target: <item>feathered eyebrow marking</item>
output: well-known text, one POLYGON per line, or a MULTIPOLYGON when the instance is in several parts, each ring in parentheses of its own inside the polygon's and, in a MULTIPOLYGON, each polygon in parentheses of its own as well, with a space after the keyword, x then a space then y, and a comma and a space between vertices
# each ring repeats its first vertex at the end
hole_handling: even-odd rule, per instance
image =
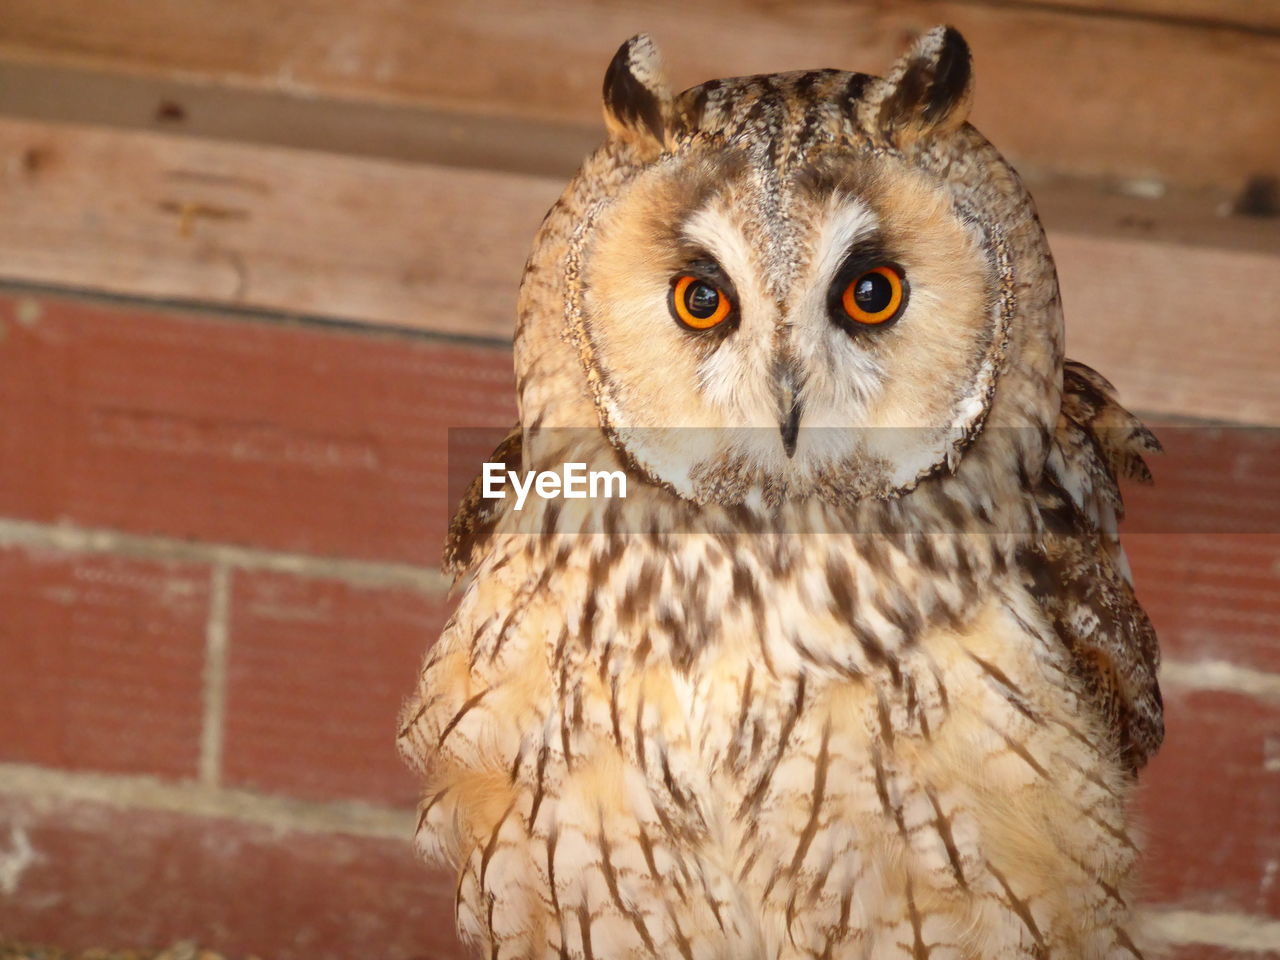
POLYGON ((682 233, 676 237, 676 256, 682 264, 710 263, 720 269, 719 265, 714 254, 703 245, 687 235, 682 233))
POLYGON ((847 259, 854 248, 877 243, 880 237, 880 226, 878 218, 868 205, 859 199, 845 195, 834 195, 829 202, 815 246, 816 251, 814 276, 818 286, 826 286, 847 259))
POLYGON ((754 276, 757 271, 753 252, 739 225, 727 216, 713 208, 705 208, 696 212, 685 222, 682 233, 682 243, 703 252, 702 260, 713 262, 729 277, 741 283, 754 276))

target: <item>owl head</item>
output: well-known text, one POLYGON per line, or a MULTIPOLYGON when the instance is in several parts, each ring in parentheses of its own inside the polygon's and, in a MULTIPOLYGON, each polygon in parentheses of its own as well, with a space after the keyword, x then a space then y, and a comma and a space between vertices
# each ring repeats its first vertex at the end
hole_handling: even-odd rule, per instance
POLYGON ((937 28, 922 36, 883 79, 830 69, 710 81, 673 96, 653 41, 641 35, 623 44, 604 75, 605 144, 587 161, 539 233, 523 287, 517 354, 524 424, 598 429, 635 469, 688 501, 730 503, 763 499, 896 497, 957 470, 983 446, 1034 463, 1059 407, 1061 320, 1052 261, 1030 200, 1012 168, 967 122, 972 82, 969 47, 954 28, 937 28))

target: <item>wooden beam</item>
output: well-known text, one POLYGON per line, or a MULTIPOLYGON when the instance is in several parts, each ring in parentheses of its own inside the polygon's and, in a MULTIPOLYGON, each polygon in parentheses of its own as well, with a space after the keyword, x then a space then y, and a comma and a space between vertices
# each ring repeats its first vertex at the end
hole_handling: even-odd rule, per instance
POLYGON ((555 180, 216 142, 187 137, 0 119, 0 224, 0 274, 9 279, 150 297, 249 307, 494 338, 509 338, 520 269, 539 221, 564 186, 555 180))
POLYGON ((976 122, 1026 171, 1091 177, 1150 178, 1236 190, 1252 174, 1280 174, 1280 98, 1275 97, 1280 34, 1129 16, 1094 16, 1068 8, 934 0, 897 4, 868 0, 821 4, 669 0, 616 4, 574 0, 400 3, 393 0, 96 0, 0 0, 0 58, 361 101, 408 102, 499 117, 516 116, 597 128, 602 71, 618 42, 641 29, 654 34, 666 52, 677 85, 717 76, 822 66, 884 71, 912 33, 942 21, 957 24, 973 45, 977 75, 976 122))
POLYGON ((1257 32, 1280 32, 1280 4, 1272 0, 972 0, 976 3, 1076 10, 1085 15, 1114 18, 1140 18, 1160 20, 1193 28, 1206 27, 1228 27, 1257 32))
POLYGON ((0 60, 0 115, 37 120, 87 124, 197 136, 239 143, 294 147, 335 153, 568 178, 604 135, 601 126, 448 111, 423 105, 310 97, 267 89, 230 87, 171 78, 0 60))
MULTIPOLYGON (((280 148, 255 147, 152 133, 0 119, 0 279, 298 314, 498 339, 510 337, 516 289, 533 232, 564 184, 558 179, 347 157, 280 148)), ((1201 203, 1112 196, 1081 188, 1045 187, 1037 193, 1062 275, 1071 353, 1114 378, 1128 404, 1152 412, 1280 425, 1280 393, 1273 367, 1280 352, 1280 220, 1222 218, 1201 203)))

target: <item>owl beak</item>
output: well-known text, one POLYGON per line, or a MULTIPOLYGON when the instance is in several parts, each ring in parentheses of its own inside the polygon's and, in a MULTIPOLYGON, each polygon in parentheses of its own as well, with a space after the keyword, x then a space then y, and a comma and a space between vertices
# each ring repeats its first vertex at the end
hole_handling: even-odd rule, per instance
POLYGON ((802 412, 802 406, 799 396, 799 388, 793 373, 787 371, 779 379, 780 429, 784 450, 789 460, 794 456, 797 446, 798 434, 802 412))

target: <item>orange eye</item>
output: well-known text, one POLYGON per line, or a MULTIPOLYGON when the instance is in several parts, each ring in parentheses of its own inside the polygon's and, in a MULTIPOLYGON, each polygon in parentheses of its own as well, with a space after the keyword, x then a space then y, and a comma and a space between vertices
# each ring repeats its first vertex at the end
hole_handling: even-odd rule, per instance
POLYGON ((708 330, 722 323, 732 311, 732 303, 728 296, 711 283, 689 274, 684 274, 677 277, 673 283, 669 300, 669 306, 673 316, 683 326, 695 330, 708 330))
POLYGON ((878 265, 862 273, 846 286, 840 295, 840 304, 847 317, 863 325, 876 326, 885 324, 897 319, 905 305, 906 296, 905 279, 901 270, 893 265, 878 265))

